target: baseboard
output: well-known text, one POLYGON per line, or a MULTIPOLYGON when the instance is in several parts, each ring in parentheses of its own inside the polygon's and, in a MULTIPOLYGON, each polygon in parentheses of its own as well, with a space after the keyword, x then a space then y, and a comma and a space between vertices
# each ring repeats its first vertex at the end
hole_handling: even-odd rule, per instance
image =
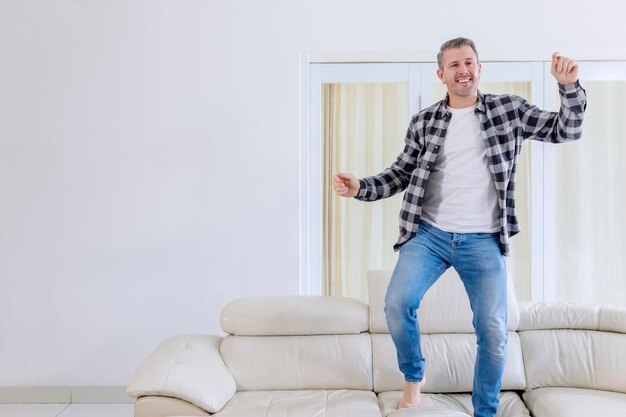
POLYGON ((16 403, 33 404, 53 403, 68 404, 73 403, 116 404, 133 403, 135 400, 127 395, 125 387, 112 386, 79 386, 69 387, 43 386, 29 387, 0 387, 0 404, 16 403))

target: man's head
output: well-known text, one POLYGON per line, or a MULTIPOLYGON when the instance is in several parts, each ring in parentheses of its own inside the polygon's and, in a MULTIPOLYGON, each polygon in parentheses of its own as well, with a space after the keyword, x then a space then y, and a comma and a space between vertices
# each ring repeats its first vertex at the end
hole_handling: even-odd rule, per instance
POLYGON ((437 74, 443 84, 447 86, 450 99, 461 98, 476 96, 482 67, 479 62, 478 55, 475 44, 472 40, 465 38, 457 38, 448 41, 443 44, 437 56, 439 68, 437 74))
POLYGON ((439 69, 443 69, 443 55, 446 50, 451 49, 460 48, 466 46, 471 47, 476 57, 476 62, 479 62, 477 50, 475 44, 472 40, 466 38, 460 37, 458 38, 452 39, 442 44, 439 53, 437 54, 437 58, 439 69))

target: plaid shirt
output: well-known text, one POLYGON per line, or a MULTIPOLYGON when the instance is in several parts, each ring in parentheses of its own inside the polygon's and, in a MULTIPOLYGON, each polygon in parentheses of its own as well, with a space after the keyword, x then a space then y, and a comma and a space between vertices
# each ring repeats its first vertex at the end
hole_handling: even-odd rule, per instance
MULTIPOLYGON (((559 85, 561 105, 559 113, 540 110, 519 96, 509 95, 478 94, 478 102, 475 110, 480 122, 482 137, 486 146, 489 168, 498 196, 500 220, 500 243, 503 254, 508 255, 510 251, 509 238, 521 231, 514 209, 514 195, 516 164, 524 139, 532 139, 553 143, 565 142, 581 138, 583 116, 586 105, 586 93, 578 82, 568 85, 559 85)), ((373 201, 391 196, 406 189, 400 213, 400 236, 394 247, 395 251, 417 233, 421 216, 425 189, 431 170, 444 142, 451 115, 446 107, 447 97, 443 100, 421 111, 412 118, 405 139, 405 147, 392 165, 380 174, 360 179, 360 189, 356 199, 364 201, 373 201)))

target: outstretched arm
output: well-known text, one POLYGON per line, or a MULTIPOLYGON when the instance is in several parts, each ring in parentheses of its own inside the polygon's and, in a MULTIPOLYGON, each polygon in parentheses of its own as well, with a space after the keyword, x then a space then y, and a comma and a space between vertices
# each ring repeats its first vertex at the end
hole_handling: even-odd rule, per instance
POLYGON ((335 191, 339 196, 348 197, 353 197, 363 201, 373 201, 389 197, 403 190, 408 186, 411 175, 416 166, 417 157, 421 149, 421 145, 417 140, 417 126, 414 119, 408 128, 405 140, 405 146, 402 152, 398 156, 395 162, 388 168, 376 175, 358 179, 354 175, 345 173, 337 173, 333 178, 333 187, 335 191))
POLYGON ((578 139, 582 136, 582 122, 587 100, 585 91, 578 82, 578 63, 571 58, 562 56, 556 51, 552 56, 551 71, 552 75, 559 84, 559 92, 561 99, 561 105, 558 113, 541 110, 537 107, 524 102, 519 109, 525 138, 529 138, 546 142, 560 143, 578 139))

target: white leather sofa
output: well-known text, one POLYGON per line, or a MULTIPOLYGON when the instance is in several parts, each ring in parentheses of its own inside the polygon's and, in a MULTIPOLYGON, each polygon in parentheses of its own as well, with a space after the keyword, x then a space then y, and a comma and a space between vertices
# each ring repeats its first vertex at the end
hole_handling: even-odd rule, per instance
MULTIPOLYGON (((370 306, 356 300, 334 297, 267 297, 240 299, 229 304, 222 310, 221 325, 227 336, 195 335, 176 336, 162 342, 137 369, 128 387, 128 394, 136 398, 135 417, 214 416, 222 417, 387 417, 472 416, 471 389, 476 348, 469 303, 456 273, 450 269, 428 292, 419 311, 423 348, 427 360, 426 383, 420 408, 395 410, 404 383, 384 318, 383 300, 390 273, 386 271, 373 271, 370 275, 370 306)), ((509 284, 508 360, 505 369, 498 417, 589 417, 626 417, 626 309, 564 304, 518 303, 509 284)))

